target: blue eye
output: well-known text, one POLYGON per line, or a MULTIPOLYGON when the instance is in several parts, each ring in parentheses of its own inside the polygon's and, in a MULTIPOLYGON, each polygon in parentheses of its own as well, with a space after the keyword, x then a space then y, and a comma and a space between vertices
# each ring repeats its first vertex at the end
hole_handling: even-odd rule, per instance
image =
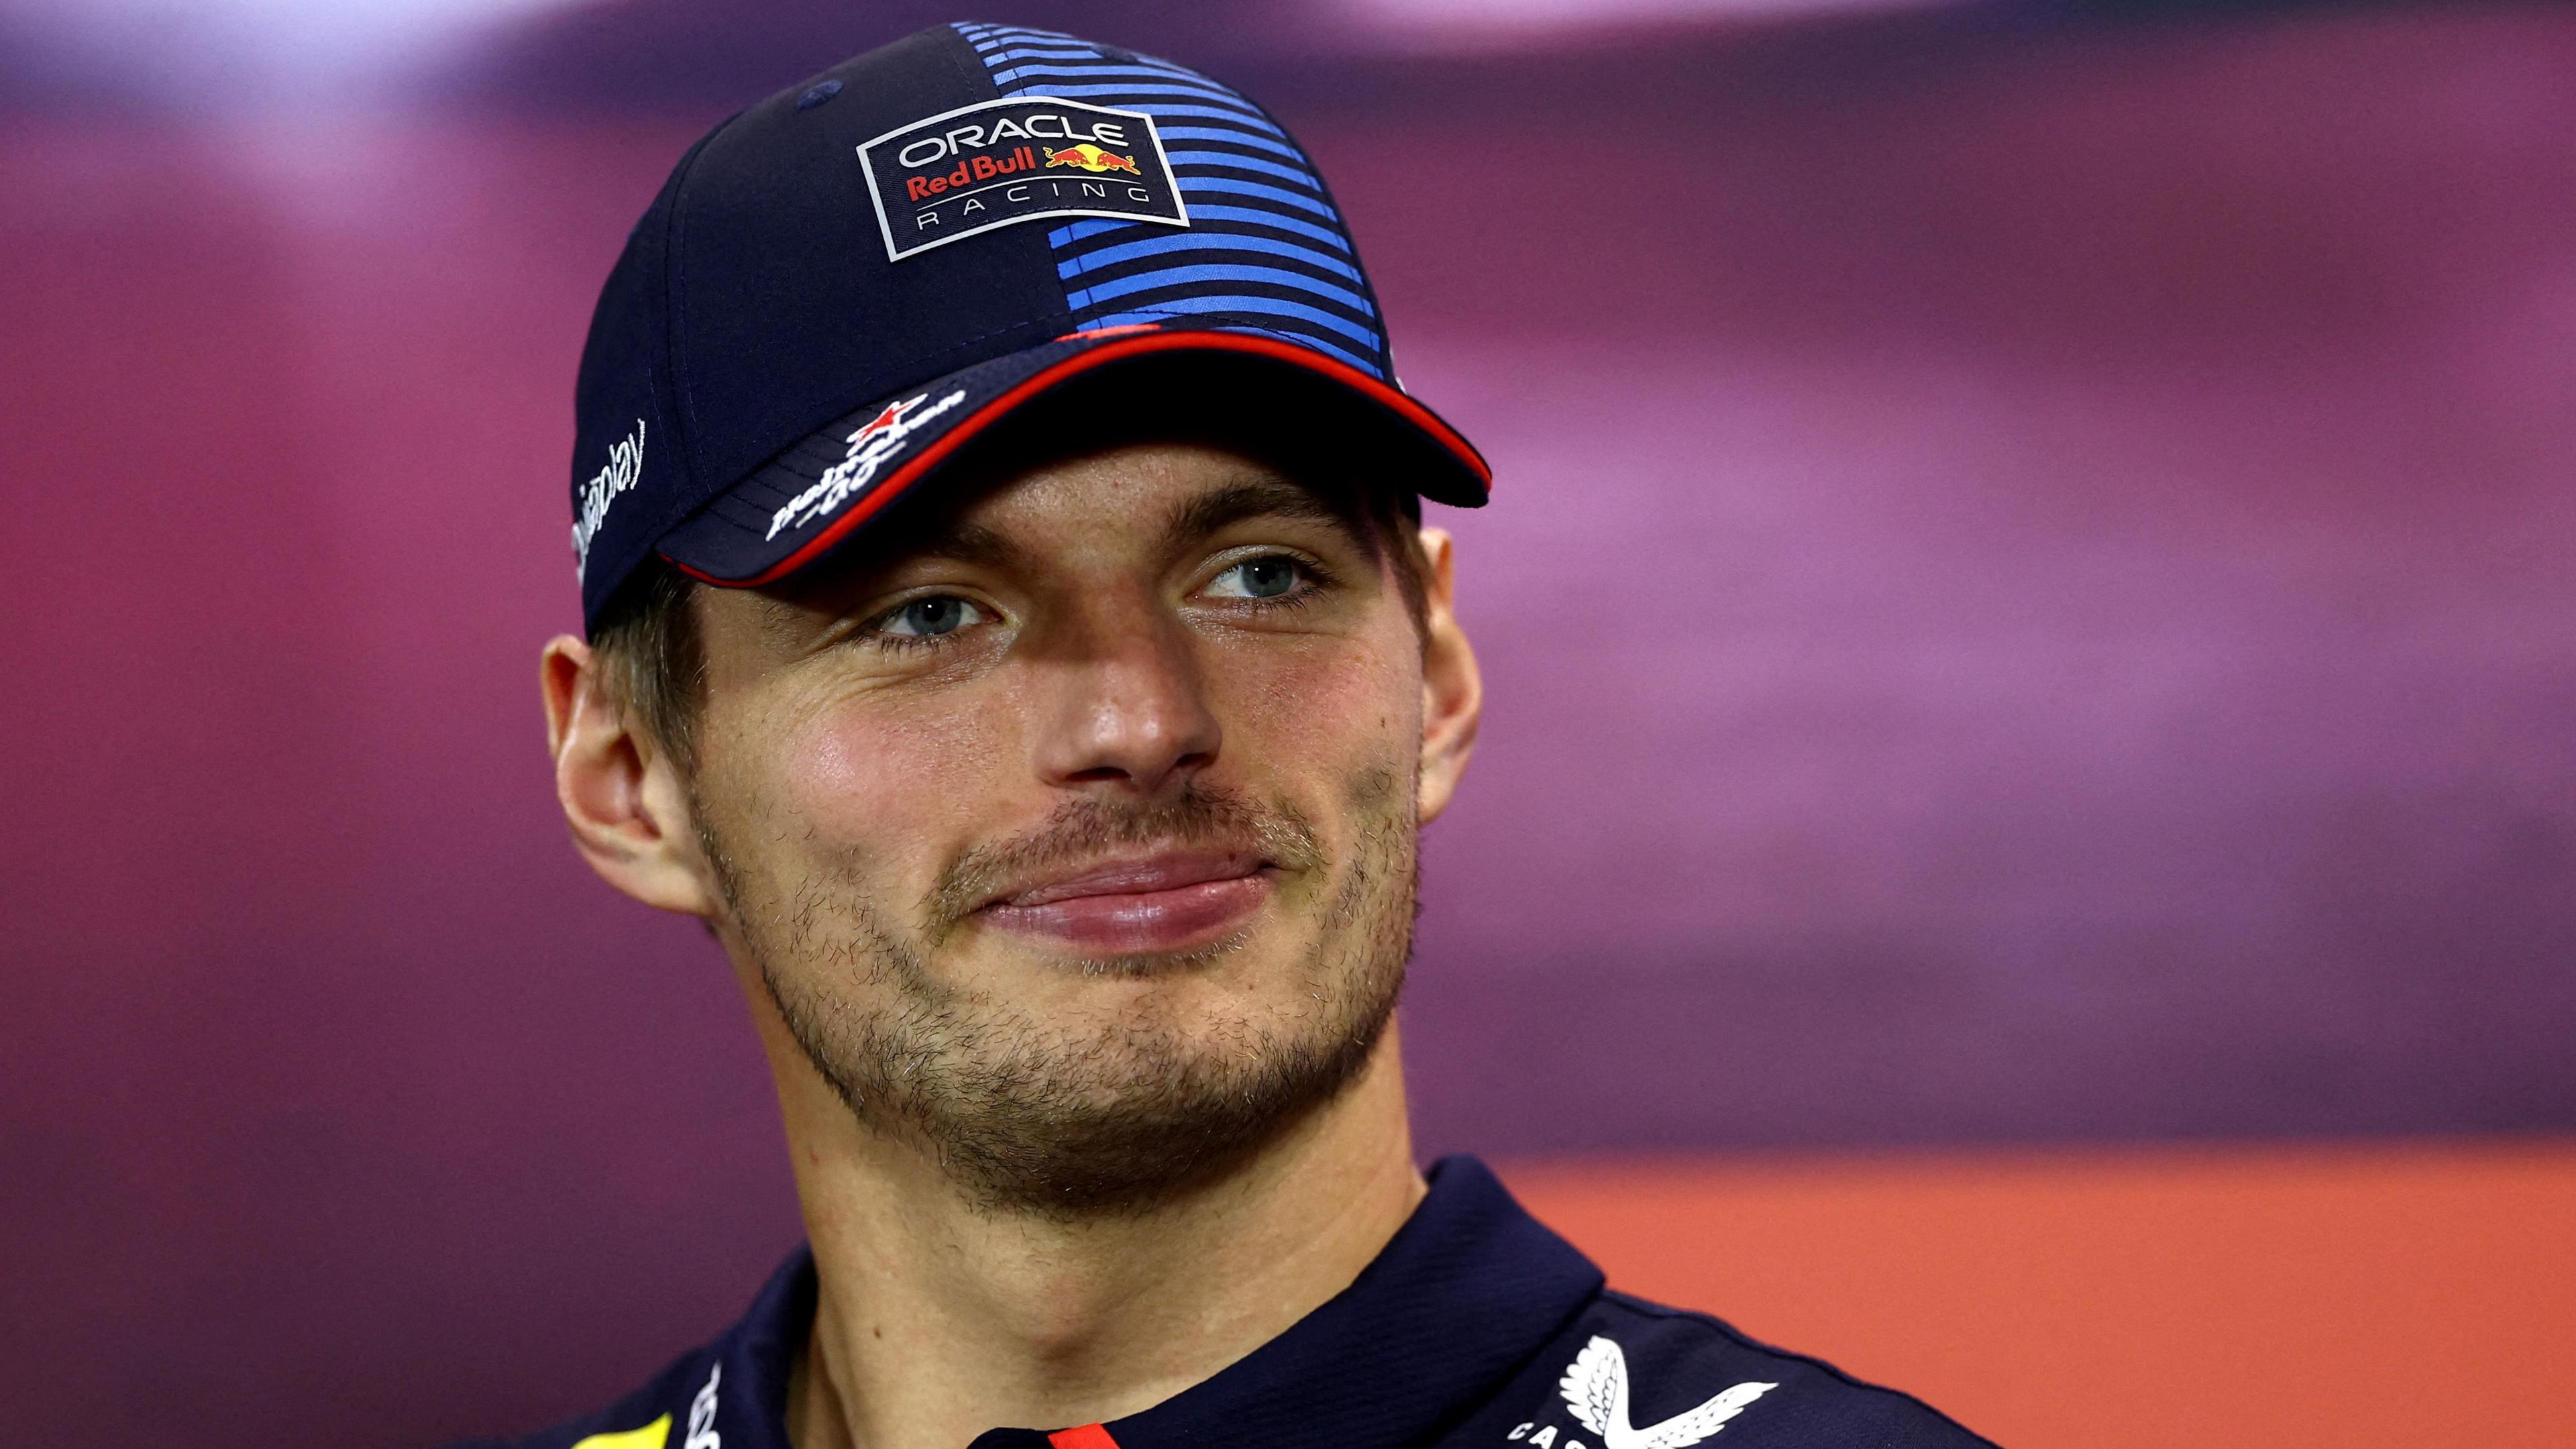
POLYGON ((876 627, 879 633, 902 638, 930 638, 948 634, 985 620, 984 612, 970 601, 954 596, 929 596, 908 601, 883 616, 876 627))
POLYGON ((1286 555, 1272 554, 1245 560, 1228 568, 1211 581, 1208 592, 1217 597, 1253 599, 1269 599, 1284 596, 1295 588, 1306 571, 1297 560, 1286 555))

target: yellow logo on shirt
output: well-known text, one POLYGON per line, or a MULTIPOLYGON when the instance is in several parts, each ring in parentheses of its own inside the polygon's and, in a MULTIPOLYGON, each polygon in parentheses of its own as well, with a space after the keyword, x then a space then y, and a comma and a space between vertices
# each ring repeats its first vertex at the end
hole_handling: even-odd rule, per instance
POLYGON ((571 1449, 663 1449, 667 1443, 672 1422, 671 1414, 666 1413, 643 1427, 626 1431, 593 1435, 577 1442, 571 1449))

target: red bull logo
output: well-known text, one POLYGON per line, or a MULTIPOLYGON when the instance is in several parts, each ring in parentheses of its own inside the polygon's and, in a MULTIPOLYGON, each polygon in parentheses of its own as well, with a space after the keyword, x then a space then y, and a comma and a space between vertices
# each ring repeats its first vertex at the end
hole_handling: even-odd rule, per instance
POLYGON ((1062 149, 1046 150, 1046 166, 1051 169, 1060 166, 1074 167, 1095 174, 1119 171, 1141 177, 1142 173, 1133 157, 1110 153, 1091 143, 1084 143, 1062 149))
POLYGON ((908 199, 919 201, 945 191, 1037 168, 1037 153, 1033 147, 1020 146, 1001 156, 983 155, 961 158, 954 170, 944 175, 915 175, 905 180, 908 199))

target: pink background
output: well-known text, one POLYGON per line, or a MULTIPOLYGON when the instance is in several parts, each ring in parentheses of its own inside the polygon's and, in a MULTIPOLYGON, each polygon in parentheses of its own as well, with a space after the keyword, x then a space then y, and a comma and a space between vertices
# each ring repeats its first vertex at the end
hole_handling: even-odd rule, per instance
MULTIPOLYGON (((1462 805, 1434 830, 1408 1044, 1425 1148, 1504 1155, 2570 1132, 2576 1114, 2576 18, 2543 6, 2090 17, 2025 6, 1588 34, 1562 48, 1440 49, 1283 5, 1221 30, 1144 3, 1036 15, 1238 78, 1295 126, 1331 176, 1380 283, 1407 383, 1485 446, 1500 475, 1493 509, 1453 516, 1491 711, 1462 805)), ((564 846, 541 755, 534 649, 577 616, 565 539, 570 377, 590 302, 621 237, 683 145, 727 108, 917 23, 787 5, 740 24, 671 0, 523 22, 389 98, 227 92, 218 53, 157 49, 130 68, 52 43, 34 8, 0 16, 0 462, 15 602, 0 629, 8 1040, 0 1071, 0 1332, 29 1442, 406 1443, 526 1426, 604 1400, 728 1318, 798 1230, 759 1062, 720 964, 695 929, 616 899, 564 846)))

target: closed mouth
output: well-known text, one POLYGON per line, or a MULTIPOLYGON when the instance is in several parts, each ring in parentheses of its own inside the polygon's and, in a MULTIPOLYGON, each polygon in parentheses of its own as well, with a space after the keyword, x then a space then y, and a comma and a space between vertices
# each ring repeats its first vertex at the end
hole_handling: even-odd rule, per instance
POLYGON ((1278 870, 1262 856, 1248 851, 1178 850, 1107 862, 1013 886, 986 903, 975 915, 986 924, 1055 942, 1086 957, 1159 955, 1204 948, 1239 930, 1271 898, 1278 870))

